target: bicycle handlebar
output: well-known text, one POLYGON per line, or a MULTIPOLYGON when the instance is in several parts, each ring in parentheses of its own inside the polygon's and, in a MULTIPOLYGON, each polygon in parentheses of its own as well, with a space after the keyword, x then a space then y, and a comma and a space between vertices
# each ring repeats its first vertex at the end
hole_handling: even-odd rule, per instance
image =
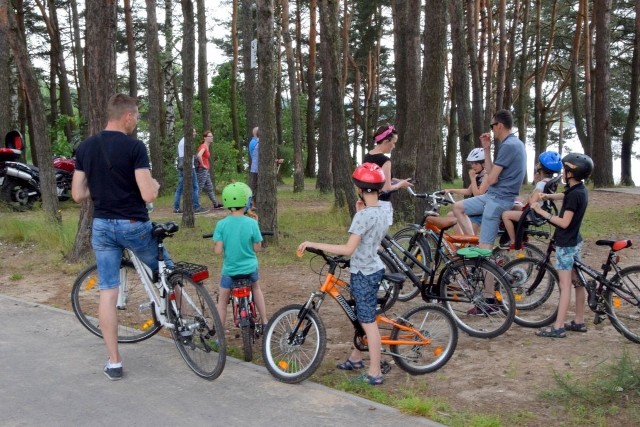
POLYGON ((349 261, 349 260, 340 255, 338 256, 330 256, 328 255, 323 251, 319 249, 310 247, 306 247, 305 250, 314 254, 320 256, 328 263, 345 263, 349 261))
POLYGON ((451 194, 452 193, 447 193, 443 190, 439 190, 434 192, 430 194, 426 193, 416 193, 411 187, 407 187, 407 190, 413 197, 425 199, 430 199, 437 203, 446 205, 456 203, 451 194))

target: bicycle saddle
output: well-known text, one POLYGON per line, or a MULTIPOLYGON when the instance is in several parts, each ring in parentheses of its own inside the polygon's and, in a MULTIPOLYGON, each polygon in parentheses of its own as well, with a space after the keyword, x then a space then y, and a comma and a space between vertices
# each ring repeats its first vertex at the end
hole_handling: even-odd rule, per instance
POLYGON ((158 238, 162 237, 163 238, 176 232, 179 230, 178 224, 172 221, 161 224, 153 224, 152 233, 154 237, 158 238))
POLYGON ((608 246, 614 251, 618 251, 628 247, 632 246, 632 241, 630 240, 620 240, 616 241, 608 240, 598 240, 597 242, 596 240, 596 245, 601 246, 608 246))

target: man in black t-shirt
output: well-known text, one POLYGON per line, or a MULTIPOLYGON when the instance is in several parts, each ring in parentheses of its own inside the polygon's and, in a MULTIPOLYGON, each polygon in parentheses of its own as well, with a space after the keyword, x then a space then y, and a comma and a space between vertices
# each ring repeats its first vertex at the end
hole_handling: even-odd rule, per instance
MULTIPOLYGON (((109 358, 103 372, 111 380, 122 379, 122 360, 118 350, 117 334, 118 324, 116 304, 120 282, 120 264, 123 248, 129 248, 152 269, 157 269, 157 242, 151 233, 151 225, 146 204, 154 201, 158 195, 159 183, 152 177, 146 148, 142 142, 129 136, 136 127, 138 119, 137 99, 123 94, 115 94, 109 100, 107 108, 108 123, 104 130, 82 142, 76 152, 76 167, 72 183, 72 196, 76 203, 91 197, 94 207, 92 229, 92 246, 95 253, 100 290, 99 305, 99 323, 109 358)), ((169 266, 173 265, 167 253, 164 258, 169 266)))

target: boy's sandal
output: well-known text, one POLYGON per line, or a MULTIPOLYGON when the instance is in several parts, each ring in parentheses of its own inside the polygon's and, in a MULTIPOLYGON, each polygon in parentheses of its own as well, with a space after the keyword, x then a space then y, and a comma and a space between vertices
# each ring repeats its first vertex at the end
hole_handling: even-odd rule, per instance
POLYGON ((566 323, 565 322, 564 327, 567 331, 582 332, 587 332, 588 330, 585 323, 575 323, 575 321, 571 321, 570 323, 566 323))
POLYGON ((354 370, 358 370, 364 368, 364 364, 362 360, 356 361, 352 361, 348 358, 346 361, 335 366, 339 369, 350 371, 354 370))
POLYGON ((550 327, 550 328, 541 329, 536 332, 535 334, 540 337, 557 338, 564 338, 566 337, 566 333, 565 328, 563 328, 555 329, 554 327, 550 327))
POLYGON ((365 372, 363 372, 363 373, 351 379, 352 382, 362 383, 366 383, 370 385, 382 385, 384 382, 384 377, 383 375, 377 376, 372 376, 365 372))

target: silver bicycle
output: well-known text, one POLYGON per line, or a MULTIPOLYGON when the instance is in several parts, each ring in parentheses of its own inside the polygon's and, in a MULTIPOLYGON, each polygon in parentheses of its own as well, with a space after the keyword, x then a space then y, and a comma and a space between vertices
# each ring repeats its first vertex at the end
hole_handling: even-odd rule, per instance
MULTIPOLYGON (((208 267, 180 261, 171 269, 166 266, 163 254, 164 239, 173 235, 179 228, 175 221, 162 224, 154 224, 152 233, 158 240, 158 271, 154 272, 130 250, 124 250, 120 270, 120 284, 117 301, 118 325, 118 343, 135 343, 149 338, 157 333, 164 327, 169 330, 181 355, 187 364, 198 376, 210 380, 217 378, 223 371, 226 360, 226 344, 223 327, 214 302, 203 283, 208 276, 208 267)), ((72 307, 78 319, 94 335, 102 337, 98 317, 99 289, 97 266, 92 265, 80 274, 73 285, 71 296, 72 307)))

